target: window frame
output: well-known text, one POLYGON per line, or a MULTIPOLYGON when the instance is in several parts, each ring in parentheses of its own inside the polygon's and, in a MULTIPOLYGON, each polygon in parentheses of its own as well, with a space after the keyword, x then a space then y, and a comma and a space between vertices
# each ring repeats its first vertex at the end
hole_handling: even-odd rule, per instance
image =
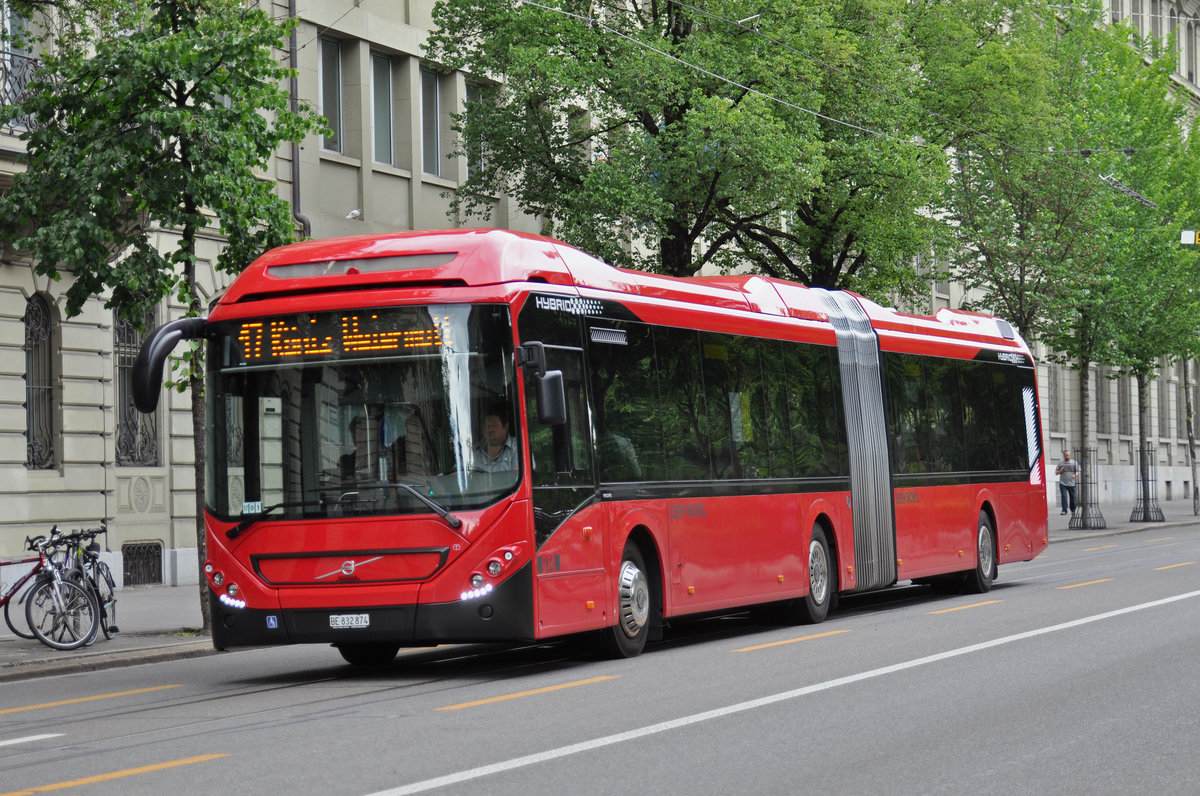
POLYGON ((396 165, 395 133, 395 62, 392 56, 379 52, 372 52, 370 56, 371 60, 371 116, 372 138, 372 158, 374 163, 392 166, 396 165), (386 132, 386 158, 380 158, 381 142, 381 132, 386 132), (380 86, 380 77, 386 75, 386 85, 380 86), (381 101, 386 103, 385 113, 381 113, 381 101))
POLYGON ((34 293, 27 299, 25 312, 22 318, 24 329, 25 373, 26 395, 25 406, 26 468, 32 470, 53 470, 58 468, 59 460, 56 442, 59 425, 57 414, 57 365, 55 351, 56 321, 52 303, 39 293, 34 293))
POLYGON ((320 46, 318 61, 318 84, 320 92, 320 114, 324 116, 333 134, 321 134, 321 146, 323 150, 340 154, 344 152, 344 77, 342 44, 340 40, 322 36, 318 39, 320 46), (336 74, 333 78, 333 83, 329 82, 330 76, 326 74, 330 65, 336 65, 336 74), (336 58, 331 59, 326 47, 333 47, 336 52, 336 58), (336 105, 333 117, 329 113, 331 105, 336 105), (329 96, 331 90, 336 91, 336 97, 329 96))
POLYGON ((422 65, 420 69, 420 89, 422 164, 422 173, 437 177, 443 177, 443 147, 441 123, 442 99, 441 75, 430 67, 422 65), (430 103, 431 90, 433 95, 430 103))

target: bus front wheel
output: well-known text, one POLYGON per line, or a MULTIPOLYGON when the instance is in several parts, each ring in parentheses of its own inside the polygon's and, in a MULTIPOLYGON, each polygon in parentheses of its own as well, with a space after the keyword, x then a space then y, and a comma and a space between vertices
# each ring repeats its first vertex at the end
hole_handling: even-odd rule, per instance
POLYGON ((609 658, 631 658, 642 653, 649 635, 653 604, 653 596, 643 557, 636 544, 628 544, 624 550, 617 580, 617 621, 615 625, 604 630, 602 650, 609 658))
POLYGON ((977 527, 977 563, 974 569, 967 572, 965 581, 966 591, 970 593, 984 593, 989 591, 996 576, 996 555, 995 532, 990 518, 986 511, 980 511, 977 527))

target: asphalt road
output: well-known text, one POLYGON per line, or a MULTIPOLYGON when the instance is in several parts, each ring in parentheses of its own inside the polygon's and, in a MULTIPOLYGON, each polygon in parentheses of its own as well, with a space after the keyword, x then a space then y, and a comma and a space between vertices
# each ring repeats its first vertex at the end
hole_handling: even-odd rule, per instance
POLYGON ((777 627, 756 624, 743 614, 678 624, 638 660, 606 661, 583 657, 569 644, 512 647, 461 646, 403 652, 392 667, 366 672, 351 669, 328 647, 272 648, 0 685, 0 793, 69 791, 74 794, 215 793, 371 794, 375 793, 596 794, 649 791, 668 794, 783 793, 1200 793, 1195 751, 1200 748, 1200 537, 1189 527, 1059 543, 1034 562, 1003 567, 995 588, 986 595, 943 595, 914 586, 843 599, 841 609, 819 626, 777 627))

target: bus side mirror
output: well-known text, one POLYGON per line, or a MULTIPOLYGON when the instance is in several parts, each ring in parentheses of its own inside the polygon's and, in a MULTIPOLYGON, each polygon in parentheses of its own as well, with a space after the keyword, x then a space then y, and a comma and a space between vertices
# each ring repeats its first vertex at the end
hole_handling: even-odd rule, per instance
POLYGON ((558 426, 567 423, 567 410, 564 381, 562 372, 558 370, 547 370, 545 348, 541 341, 533 341, 517 347, 516 354, 518 366, 535 372, 536 393, 538 420, 545 425, 558 426))
POLYGON ((141 413, 152 413, 156 408, 161 390, 164 364, 166 359, 180 340, 204 338, 207 322, 204 318, 190 317, 175 320, 161 326, 152 332, 145 340, 134 362, 130 376, 134 405, 141 413))
POLYGON ((545 425, 558 426, 567 423, 567 411, 564 381, 562 372, 554 369, 536 377, 538 420, 545 425))

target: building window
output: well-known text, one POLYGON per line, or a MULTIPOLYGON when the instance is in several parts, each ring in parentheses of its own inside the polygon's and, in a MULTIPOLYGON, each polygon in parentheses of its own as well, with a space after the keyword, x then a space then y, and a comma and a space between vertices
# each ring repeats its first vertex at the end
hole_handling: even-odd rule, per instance
MULTIPOLYGON (((487 147, 486 137, 480 134, 468 143, 467 172, 469 176, 478 173, 486 167, 487 147)), ((466 83, 466 91, 467 113, 471 112, 473 108, 479 107, 479 103, 484 102, 482 89, 478 84, 466 83)))
POLYGON ((393 106, 392 59, 388 56, 372 54, 372 115, 374 162, 394 165, 393 146, 393 106))
POLYGON ((1157 414, 1158 436, 1165 439, 1171 435, 1169 396, 1170 394, 1167 378, 1169 371, 1165 366, 1160 367, 1157 382, 1157 414))
POLYGON ((321 38, 320 43, 320 73, 319 78, 321 89, 321 113, 326 119, 331 131, 324 136, 322 143, 324 149, 336 152, 343 152, 342 88, 341 45, 337 40, 321 38))
POLYGON ((1188 28, 1188 67, 1189 79, 1195 84, 1200 77, 1197 72, 1198 62, 1198 49, 1200 49, 1200 28, 1194 23, 1189 23, 1188 28))
POLYGON ((1111 20, 1114 24, 1120 22, 1122 15, 1122 0, 1111 0, 1111 20))
POLYGON ((26 368, 26 415, 27 467, 31 469, 54 469, 56 465, 54 445, 55 437, 53 323, 49 303, 41 296, 35 294, 29 298, 24 316, 26 368))
POLYGON ((1096 380, 1096 391, 1097 433, 1106 434, 1111 433, 1111 423, 1110 392, 1111 384, 1109 377, 1110 373, 1107 368, 1102 367, 1098 369, 1096 380))
MULTIPOLYGON (((143 414, 134 407, 132 395, 132 369, 144 337, 144 332, 139 330, 132 321, 114 316, 114 353, 116 364, 116 408, 117 418, 116 441, 116 465, 121 466, 156 466, 160 464, 158 445, 158 408, 152 414, 143 414)), ((149 312, 143 319, 144 328, 147 332, 155 326, 154 312, 149 312)))
POLYGON ((1126 374, 1122 374, 1118 380, 1118 430, 1121 435, 1132 435, 1132 423, 1133 415, 1130 398, 1131 397, 1132 379, 1126 374))
POLYGON ((441 174, 442 157, 440 120, 441 114, 440 79, 435 72, 422 68, 421 73, 421 114, 423 161, 423 171, 436 176, 441 174))
POLYGON ((1177 364, 1178 381, 1176 391, 1176 438, 1187 439, 1187 384, 1188 362, 1181 362, 1177 364))
POLYGON ((1049 431, 1054 432, 1059 432, 1063 430, 1061 399, 1060 370, 1057 366, 1050 365, 1047 372, 1049 431))

